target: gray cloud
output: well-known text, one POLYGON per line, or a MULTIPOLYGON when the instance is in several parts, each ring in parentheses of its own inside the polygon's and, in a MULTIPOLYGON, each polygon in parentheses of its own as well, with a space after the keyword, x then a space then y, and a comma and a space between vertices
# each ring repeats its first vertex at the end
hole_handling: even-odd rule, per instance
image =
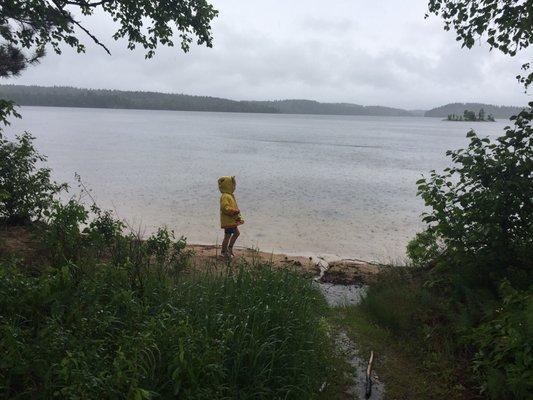
POLYGON ((50 53, 40 65, 29 69, 19 78, 6 81, 12 83, 162 91, 226 97, 236 99, 308 98, 323 101, 344 101, 368 105, 377 104, 410 108, 426 108, 453 101, 479 101, 502 104, 525 104, 529 99, 514 78, 526 57, 522 55, 513 59, 493 51, 481 44, 470 50, 461 49, 452 33, 443 31, 439 18, 424 19, 426 0, 403 2, 384 0, 372 3, 338 0, 326 6, 324 2, 316 0, 286 2, 281 0, 258 1, 215 0, 215 5, 221 12, 213 27, 215 41, 213 49, 194 47, 189 54, 182 54, 176 49, 162 48, 153 60, 145 60, 142 50, 127 51, 124 42, 112 42, 113 22, 101 14, 86 21, 112 50, 112 57, 90 44, 86 54, 79 55, 67 48, 60 57, 50 53))

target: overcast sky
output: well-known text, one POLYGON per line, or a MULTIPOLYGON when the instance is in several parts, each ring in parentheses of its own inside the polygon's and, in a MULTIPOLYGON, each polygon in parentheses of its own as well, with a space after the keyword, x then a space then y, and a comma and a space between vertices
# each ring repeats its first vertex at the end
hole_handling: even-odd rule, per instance
POLYGON ((213 24, 214 48, 194 47, 185 55, 179 49, 160 48, 153 60, 145 60, 143 50, 127 51, 124 42, 114 42, 111 38, 114 28, 113 22, 102 14, 91 17, 86 23, 112 51, 111 57, 86 39, 88 52, 82 56, 67 48, 60 57, 50 52, 40 65, 31 67, 17 79, 3 80, 2 83, 10 83, 160 91, 223 97, 240 100, 303 98, 331 102, 351 102, 366 105, 382 105, 414 109, 425 109, 447 103, 472 101, 511 105, 523 105, 532 99, 515 80, 521 64, 531 57, 531 51, 514 58, 507 57, 481 43, 471 50, 461 49, 452 32, 444 32, 441 19, 434 16, 424 20, 427 0, 400 1, 396 0, 334 0, 327 2, 320 0, 212 0, 220 14, 213 24))

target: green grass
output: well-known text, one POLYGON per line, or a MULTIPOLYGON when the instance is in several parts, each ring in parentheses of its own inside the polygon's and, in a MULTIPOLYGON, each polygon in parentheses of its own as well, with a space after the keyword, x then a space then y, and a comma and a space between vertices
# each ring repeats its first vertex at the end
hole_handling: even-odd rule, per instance
POLYGON ((371 316, 360 306, 345 307, 331 310, 330 320, 333 325, 346 331, 348 335, 357 345, 362 354, 367 354, 372 350, 375 354, 375 361, 374 368, 381 381, 385 383, 385 398, 399 400, 415 399, 419 400, 432 399, 465 399, 478 398, 466 390, 450 371, 454 371, 454 366, 450 365, 450 361, 437 354, 426 353, 416 350, 417 338, 410 339, 400 339, 389 330, 382 327, 374 322, 371 316))
POLYGON ((73 265, 48 269, 35 276, 28 276, 19 268, 3 264, 0 270, 0 398, 107 398, 266 399, 282 399, 342 398, 344 364, 334 350, 326 318, 327 307, 320 293, 312 287, 309 281, 288 270, 275 270, 265 266, 251 270, 244 266, 223 271, 199 273, 177 277, 148 271, 133 274, 127 266, 98 265, 82 268, 73 265), (323 381, 328 383, 325 393, 318 394, 323 381))
POLYGON ((459 316, 454 314, 442 290, 437 290, 443 278, 438 275, 427 274, 423 270, 404 267, 385 269, 370 286, 365 297, 360 305, 331 311, 331 320, 333 324, 345 330, 366 354, 372 350, 376 353, 376 370, 386 385, 387 398, 396 399, 433 399, 437 398, 458 399, 477 398, 477 389, 472 377, 470 354, 463 354, 468 347, 459 342, 457 327, 459 316))

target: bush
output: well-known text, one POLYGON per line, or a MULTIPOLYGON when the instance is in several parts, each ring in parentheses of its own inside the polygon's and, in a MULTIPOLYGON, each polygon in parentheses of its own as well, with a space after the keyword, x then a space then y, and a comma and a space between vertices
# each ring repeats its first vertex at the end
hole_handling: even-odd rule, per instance
POLYGON ((52 269, 36 277, 27 277, 20 270, 4 268, 0 274, 0 397, 9 398, 21 396, 32 398, 171 398, 204 399, 236 398, 245 399, 312 399, 322 382, 330 376, 331 339, 327 335, 321 316, 325 306, 323 298, 310 282, 287 270, 272 270, 266 266, 254 271, 242 266, 235 271, 222 274, 215 272, 183 276, 178 279, 149 270, 143 271, 145 287, 141 292, 130 285, 128 267, 100 265, 80 276, 70 267, 52 269))
POLYGON ((169 273, 176 276, 187 266, 193 251, 186 250, 186 237, 176 240, 174 232, 164 228, 160 228, 145 241, 139 236, 132 233, 124 234, 125 225, 122 221, 115 219, 110 211, 102 211, 95 203, 91 207, 90 213, 83 204, 72 198, 65 204, 58 202, 54 202, 51 211, 45 211, 46 223, 43 227, 43 244, 50 258, 51 264, 60 266, 72 263, 81 263, 86 267, 104 261, 116 266, 128 265, 132 272, 131 277, 141 288, 143 284, 143 271, 148 270, 155 270, 159 275, 169 273))
POLYGON ((117 237, 122 235, 125 225, 123 222, 115 218, 110 210, 101 210, 95 203, 91 207, 91 211, 95 217, 90 222, 83 232, 88 235, 90 242, 98 246, 110 246, 117 237))
POLYGON ((52 207, 54 195, 67 188, 65 184, 58 184, 51 180, 51 169, 38 166, 45 161, 46 157, 39 154, 33 145, 34 138, 27 132, 17 137, 15 141, 9 141, 3 137, 0 130, 0 223, 11 224, 26 224, 32 221, 41 220, 43 213, 52 207))
POLYGON ((165 272, 169 272, 176 274, 185 268, 192 253, 191 251, 185 250, 186 244, 186 238, 182 236, 179 240, 176 241, 174 231, 169 230, 165 227, 157 229, 157 232, 149 237, 146 242, 147 256, 155 258, 155 263, 160 273, 165 272))
POLYGON ((429 178, 417 181, 419 193, 430 210, 422 219, 429 224, 424 239, 431 239, 433 243, 426 243, 427 255, 414 250, 410 253, 417 259, 424 260, 437 256, 433 250, 443 244, 443 254, 448 264, 452 261, 454 268, 475 268, 474 280, 469 285, 486 284, 477 278, 481 275, 487 278, 488 284, 495 288, 503 278, 509 278, 515 286, 530 282, 533 258, 533 129, 531 122, 533 115, 533 102, 530 107, 511 119, 515 127, 507 127, 504 135, 493 142, 486 138, 481 139, 471 130, 466 137, 470 138, 469 148, 446 152, 455 164, 454 168, 447 168, 443 175, 432 171, 429 178))
POLYGON ((407 254, 412 263, 413 266, 418 267, 425 267, 430 266, 440 257, 444 250, 443 246, 435 232, 431 230, 427 230, 417 234, 415 238, 410 241, 407 246, 407 254))
POLYGON ((86 223, 88 216, 88 212, 83 205, 73 199, 65 204, 55 201, 52 206, 50 211, 44 213, 47 218, 47 224, 45 228, 44 241, 46 247, 52 258, 53 264, 62 264, 64 261, 69 262, 79 260, 81 256, 83 247, 83 239, 81 231, 81 224, 86 223))
POLYGON ((418 180, 418 192, 429 209, 422 217, 428 227, 408 244, 407 251, 414 267, 382 273, 370 288, 361 306, 375 321, 395 334, 424 366, 444 376, 453 384, 454 379, 469 387, 479 386, 491 398, 524 398, 531 390, 531 321, 526 324, 527 314, 533 315, 530 297, 526 295, 532 282, 533 240, 533 103, 530 107, 511 119, 515 126, 505 128, 505 134, 493 142, 486 138, 480 139, 472 130, 466 136, 471 140, 467 148, 447 152, 454 164, 440 173, 432 171, 429 177, 418 180), (497 290, 503 280, 509 280, 501 290, 497 290))
POLYGON ((502 299, 502 306, 498 308, 487 316, 486 320, 471 332, 467 332, 469 339, 477 350, 473 360, 474 372, 481 385, 481 391, 493 399, 529 399, 533 390, 533 350, 531 340, 533 336, 533 298, 530 291, 518 291, 512 288, 507 281, 501 284, 500 291, 502 299))

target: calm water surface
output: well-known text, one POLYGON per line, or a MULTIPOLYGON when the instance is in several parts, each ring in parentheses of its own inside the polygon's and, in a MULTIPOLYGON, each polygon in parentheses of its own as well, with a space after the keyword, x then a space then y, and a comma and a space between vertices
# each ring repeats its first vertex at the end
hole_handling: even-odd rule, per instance
POLYGON ((74 172, 79 173, 96 198, 101 207, 115 209, 119 216, 147 233, 164 224, 196 243, 220 243, 217 177, 224 175, 237 175, 236 196, 247 223, 241 229, 240 245, 259 247, 263 251, 283 251, 302 254, 326 254, 382 261, 401 260, 405 255, 405 245, 422 226, 418 221, 424 205, 416 196, 416 181, 422 173, 448 166, 445 150, 466 146, 465 134, 471 127, 485 135, 498 135, 507 122, 485 123, 448 122, 430 118, 286 115, 29 107, 23 107, 23 120, 13 123, 11 131, 29 130, 37 139, 36 144, 40 151, 47 155, 56 180, 71 182, 75 193, 74 172))

